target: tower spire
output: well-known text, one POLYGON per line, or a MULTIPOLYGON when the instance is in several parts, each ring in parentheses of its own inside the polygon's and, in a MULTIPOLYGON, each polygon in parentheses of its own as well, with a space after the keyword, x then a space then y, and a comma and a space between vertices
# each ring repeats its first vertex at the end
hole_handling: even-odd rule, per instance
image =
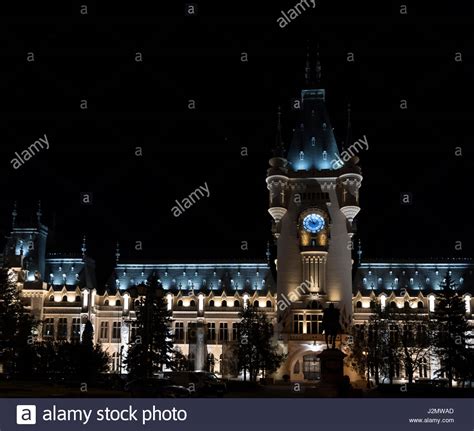
POLYGON ((16 220, 17 214, 18 216, 17 209, 17 201, 15 200, 13 205, 12 216, 12 228, 16 227, 15 226, 16 220))

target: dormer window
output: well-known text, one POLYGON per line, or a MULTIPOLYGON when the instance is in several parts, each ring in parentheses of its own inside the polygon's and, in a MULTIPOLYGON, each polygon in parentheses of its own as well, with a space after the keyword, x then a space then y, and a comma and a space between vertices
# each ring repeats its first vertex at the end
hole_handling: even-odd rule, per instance
POLYGON ((299 156, 300 160, 304 160, 304 152, 302 151, 300 151, 299 156))
POLYGON ((327 152, 325 149, 322 154, 323 160, 327 160, 327 152))
POLYGON ((314 147, 316 143, 315 137, 312 137, 311 140, 311 145, 314 147))

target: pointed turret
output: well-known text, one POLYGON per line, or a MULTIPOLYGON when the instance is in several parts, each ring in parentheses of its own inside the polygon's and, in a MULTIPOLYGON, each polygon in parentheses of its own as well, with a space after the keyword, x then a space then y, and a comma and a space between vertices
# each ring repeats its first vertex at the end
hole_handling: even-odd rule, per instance
POLYGON ((320 88, 321 78, 321 65, 318 48, 316 55, 316 59, 314 71, 315 78, 313 82, 309 58, 306 61, 306 88, 302 90, 300 104, 301 108, 300 125, 295 132, 289 149, 287 158, 289 163, 289 168, 295 171, 325 170, 338 169, 335 160, 339 160, 339 151, 325 104, 325 90, 320 88))

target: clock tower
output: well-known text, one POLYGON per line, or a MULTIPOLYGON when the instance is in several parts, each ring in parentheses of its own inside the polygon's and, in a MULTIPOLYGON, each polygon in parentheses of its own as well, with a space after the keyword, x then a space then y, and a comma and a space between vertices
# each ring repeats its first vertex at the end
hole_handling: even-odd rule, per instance
POLYGON ((320 370, 317 354, 325 348, 322 324, 323 311, 331 304, 340 311, 342 332, 347 331, 351 323, 352 305, 352 239, 355 229, 353 221, 359 210, 359 190, 362 179, 357 156, 342 162, 325 105, 326 92, 320 85, 321 70, 318 57, 313 71, 308 57, 306 68, 306 88, 302 90, 300 101, 300 120, 295 131, 286 157, 282 141, 280 115, 278 119, 278 130, 274 156, 269 162, 266 181, 269 192, 269 212, 272 218, 272 230, 277 246, 277 272, 278 318, 277 333, 280 344, 288 357, 278 374, 289 375, 292 381, 318 380, 320 370))

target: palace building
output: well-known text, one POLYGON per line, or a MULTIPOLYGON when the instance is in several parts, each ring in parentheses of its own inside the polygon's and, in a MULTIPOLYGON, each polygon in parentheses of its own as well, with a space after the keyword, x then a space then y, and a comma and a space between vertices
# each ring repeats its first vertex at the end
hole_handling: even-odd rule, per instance
MULTIPOLYGON (((318 59, 313 69, 308 61, 306 68, 306 84, 299 101, 301 118, 288 149, 284 148, 279 117, 274 156, 270 159, 266 180, 269 197, 268 211, 276 247, 276 281, 271 268, 270 253, 260 262, 237 261, 181 262, 123 262, 117 249, 115 267, 106 285, 98 285, 95 276, 95 261, 88 256, 84 239, 81 253, 74 255, 59 254, 47 249, 48 228, 41 222, 41 209, 37 213, 37 221, 33 226, 19 223, 16 208, 12 214, 12 226, 2 257, 3 265, 15 272, 21 296, 32 313, 41 323, 38 335, 40 339, 61 340, 79 340, 86 320, 93 322, 95 340, 111 355, 111 372, 126 372, 123 361, 134 332, 135 309, 145 292, 144 285, 154 273, 165 292, 168 308, 172 311, 175 342, 197 369, 202 369, 203 361, 199 352, 206 352, 215 373, 231 378, 230 347, 235 340, 240 311, 249 303, 263 310, 274 323, 276 341, 288 357, 275 378, 288 375, 292 381, 318 380, 320 373, 318 355, 325 347, 322 325, 323 310, 332 303, 340 312, 343 335, 338 337, 338 345, 342 348, 351 327, 367 321, 376 302, 385 307, 416 308, 427 314, 434 311, 436 294, 448 271, 464 298, 470 324, 474 326, 472 293, 474 262, 469 259, 453 259, 417 261, 362 260, 362 250, 353 248, 355 229, 354 220, 360 210, 359 199, 363 178, 357 154, 338 147, 325 105, 326 93, 320 86, 320 67, 318 59), (205 328, 203 340, 196 341, 195 328, 205 328)), ((432 377, 437 366, 435 359, 418 372, 419 377, 432 377)), ((346 137, 345 148, 352 144, 346 137)), ((397 377, 404 379, 402 370, 397 377)))

